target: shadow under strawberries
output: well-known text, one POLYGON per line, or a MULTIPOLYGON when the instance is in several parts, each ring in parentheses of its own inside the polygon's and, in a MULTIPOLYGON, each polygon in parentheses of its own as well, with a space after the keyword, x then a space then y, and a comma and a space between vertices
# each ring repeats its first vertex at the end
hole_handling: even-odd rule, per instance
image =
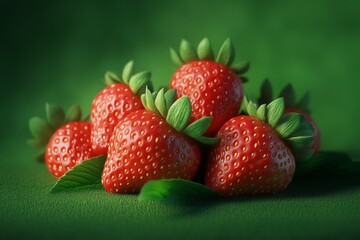
POLYGON ((182 206, 182 211, 179 212, 179 216, 186 216, 200 214, 209 210, 214 207, 225 204, 231 204, 235 202, 245 204, 249 202, 260 201, 266 201, 278 199, 279 200, 293 198, 291 199, 304 198, 311 198, 319 196, 332 196, 336 194, 342 194, 356 189, 360 189, 360 176, 308 176, 295 179, 293 181, 286 190, 280 193, 274 194, 251 196, 243 196, 232 198, 227 198, 199 200, 190 200, 178 202, 179 201, 171 203, 182 206))
MULTIPOLYGON (((306 174, 297 175, 285 191, 274 194, 247 196, 241 196, 233 198, 206 199, 190 200, 173 203, 176 204, 180 204, 183 210, 180 215, 192 215, 204 212, 215 206, 237 202, 241 202, 246 204, 247 202, 277 200, 293 198, 311 198, 319 196, 333 196, 339 194, 343 194, 350 191, 360 189, 360 161, 352 161, 347 155, 338 153, 326 152, 313 160, 318 162, 316 166, 311 166, 313 172, 301 172, 306 174), (326 159, 325 165, 321 160, 326 159), (330 160, 329 156, 332 156, 330 160)), ((302 170, 308 170, 306 165, 302 170)))

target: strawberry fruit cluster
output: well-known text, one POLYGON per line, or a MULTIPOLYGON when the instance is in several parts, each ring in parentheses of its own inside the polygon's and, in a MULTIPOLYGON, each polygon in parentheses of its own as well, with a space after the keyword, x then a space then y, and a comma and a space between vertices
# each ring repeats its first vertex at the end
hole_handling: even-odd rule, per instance
POLYGON ((135 73, 133 60, 124 66, 121 76, 111 72, 105 73, 105 82, 107 86, 94 97, 91 108, 90 119, 82 119, 80 107, 76 105, 72 106, 66 114, 62 108, 46 104, 46 120, 38 117, 31 118, 29 123, 33 139, 29 140, 29 144, 42 150, 37 157, 44 160, 50 172, 57 178, 63 178, 77 166, 97 156, 104 156, 105 161, 101 166, 101 182, 106 191, 113 193, 138 193, 148 183, 154 180, 171 179, 196 180, 218 194, 227 197, 231 196, 279 192, 285 189, 293 178, 297 164, 307 160, 318 152, 320 140, 317 126, 303 106, 307 101, 307 94, 295 105, 293 89, 289 84, 277 99, 272 98, 270 82, 266 79, 261 88, 261 95, 257 101, 251 101, 244 94, 243 84, 248 80, 243 76, 249 68, 248 62, 244 61, 234 63, 235 55, 233 46, 230 39, 225 40, 216 57, 207 37, 199 43, 196 50, 185 39, 181 42, 179 51, 170 48, 171 58, 179 67, 170 79, 168 86, 154 91, 151 82, 151 73, 146 71, 135 73))

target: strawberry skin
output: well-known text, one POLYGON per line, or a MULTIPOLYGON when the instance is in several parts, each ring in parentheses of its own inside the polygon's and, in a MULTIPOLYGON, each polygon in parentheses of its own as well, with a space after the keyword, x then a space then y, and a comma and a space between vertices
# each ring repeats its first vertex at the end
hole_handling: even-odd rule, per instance
POLYGON ((210 136, 215 136, 217 132, 224 123, 231 118, 237 115, 240 106, 243 98, 243 87, 241 79, 228 67, 216 62, 203 60, 193 61, 184 64, 176 71, 171 79, 170 87, 177 89, 177 97, 188 96, 191 102, 192 108, 192 113, 190 123, 203 117, 209 116, 213 117, 213 120, 205 135, 210 136))
POLYGON ((56 130, 48 142, 47 147, 45 153, 45 160, 49 170, 56 178, 63 176, 67 171, 71 169, 76 165, 80 163, 84 160, 91 158, 95 156, 92 150, 90 139, 91 126, 89 122, 71 122, 62 126, 56 130))
POLYGON ((102 176, 102 183, 104 187, 108 192, 117 193, 137 193, 145 183, 150 180, 166 178, 180 178, 189 180, 193 179, 198 169, 200 162, 200 149, 196 141, 190 138, 183 133, 177 131, 169 125, 163 117, 153 112, 146 110, 139 110, 129 114, 118 123, 114 130, 109 143, 108 153, 102 176))
POLYGON ((267 124, 256 118, 249 116, 239 116, 230 120, 223 125, 218 134, 220 142, 213 147, 209 158, 205 180, 205 184, 224 196, 233 196, 243 194, 271 193, 280 191, 286 188, 291 181, 295 171, 295 160, 290 150, 274 129, 267 124))
POLYGON ((91 121, 92 125, 91 138, 92 146, 94 154, 99 155, 106 155, 110 136, 114 128, 121 118, 129 113, 139 109, 143 109, 140 98, 134 93, 133 93, 128 85, 120 83, 116 83, 106 87, 94 98, 91 109, 91 121))
POLYGON ((308 149, 314 151, 313 156, 316 156, 319 150, 320 146, 320 141, 321 143, 320 136, 320 132, 319 128, 316 123, 312 118, 309 113, 308 113, 297 108, 286 108, 284 112, 285 113, 295 112, 296 113, 302 114, 307 122, 313 127, 314 131, 314 139, 310 146, 309 145, 308 149))

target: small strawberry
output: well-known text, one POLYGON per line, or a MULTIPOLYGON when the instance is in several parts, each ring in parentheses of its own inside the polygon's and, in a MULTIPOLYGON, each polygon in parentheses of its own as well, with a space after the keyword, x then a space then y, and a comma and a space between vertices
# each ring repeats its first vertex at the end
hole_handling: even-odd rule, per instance
POLYGON ((288 186, 292 179, 295 171, 295 158, 307 159, 313 153, 306 150, 307 146, 313 141, 313 130, 310 124, 308 124, 300 114, 295 113, 291 113, 283 115, 284 107, 283 98, 276 99, 268 105, 263 104, 257 109, 253 102, 248 102, 245 97, 244 103, 245 109, 249 115, 244 115, 235 117, 226 122, 221 128, 217 135, 221 140, 213 147, 209 158, 205 180, 206 184, 217 192, 224 196, 232 196, 244 194, 272 193, 284 190, 288 186))
POLYGON ((213 51, 207 38, 205 38, 200 43, 196 52, 186 40, 181 41, 179 56, 172 48, 170 51, 173 61, 181 67, 171 77, 170 87, 177 90, 177 97, 188 96, 191 102, 193 111, 190 122, 192 122, 206 116, 214 117, 212 123, 204 135, 208 136, 214 136, 223 124, 229 119, 237 115, 239 109, 243 98, 243 82, 247 81, 246 77, 239 76, 248 70, 249 66, 248 62, 241 62, 232 65, 234 58, 234 49, 229 38, 224 42, 215 61, 213 51))
POLYGON ((92 146, 93 150, 96 155, 106 155, 107 151, 108 143, 111 134, 115 126, 121 118, 132 112, 143 108, 141 101, 140 96, 144 89, 146 84, 148 84, 151 76, 150 72, 141 72, 133 75, 133 61, 128 62, 123 69, 122 77, 120 78, 115 74, 111 72, 107 72, 105 76, 105 82, 109 85, 97 94, 92 103, 91 110, 91 124, 92 128, 91 135, 92 146))
POLYGON ((121 119, 114 129, 110 139, 107 158, 105 164, 102 176, 102 182, 104 187, 108 192, 117 193, 133 193, 138 192, 145 183, 150 180, 166 178, 180 178, 189 180, 193 179, 198 169, 200 163, 201 157, 200 149, 198 143, 194 138, 204 142, 213 140, 202 136, 211 122, 211 118, 207 117, 187 125, 191 115, 191 105, 188 97, 183 97, 174 102, 175 90, 168 90, 165 94, 163 88, 156 94, 151 94, 149 90, 142 96, 142 100, 145 110, 134 111, 121 119))
MULTIPOLYGON (((312 143, 308 147, 308 149, 313 151, 313 156, 317 155, 320 147, 320 131, 318 126, 311 116, 308 108, 309 102, 309 92, 305 93, 300 100, 296 103, 296 96, 295 91, 292 85, 288 84, 280 91, 279 97, 283 97, 285 102, 285 108, 284 113, 289 113, 293 112, 301 114, 304 116, 306 121, 311 124, 314 130, 314 139, 312 143)), ((261 89, 261 95, 258 100, 258 104, 268 103, 273 100, 273 94, 272 87, 270 81, 266 79, 263 83, 261 89)))
POLYGON ((90 123, 85 121, 79 122, 70 122, 64 125, 57 129, 50 139, 45 153, 45 160, 49 170, 54 176, 58 178, 64 175, 68 170, 72 169, 75 165, 79 164, 84 160, 90 159, 95 156, 92 150, 91 146, 90 137, 91 127, 90 123))
POLYGON ((29 123, 34 139, 29 140, 29 143, 34 147, 42 148, 39 157, 42 160, 45 156, 45 161, 49 170, 54 176, 58 178, 62 176, 76 165, 87 159, 92 158, 94 155, 91 148, 90 135, 91 126, 89 122, 85 121, 81 121, 81 110, 76 104, 70 109, 66 117, 63 109, 49 104, 46 105, 47 118, 48 122, 38 117, 31 118, 29 123))

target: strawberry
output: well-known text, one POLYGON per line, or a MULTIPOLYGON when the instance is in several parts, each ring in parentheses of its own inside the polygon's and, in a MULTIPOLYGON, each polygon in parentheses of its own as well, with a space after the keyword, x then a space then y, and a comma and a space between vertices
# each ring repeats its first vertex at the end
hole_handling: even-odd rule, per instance
MULTIPOLYGON (((321 141, 320 136, 320 131, 318 126, 311 116, 308 108, 309 102, 309 92, 305 93, 297 103, 296 100, 296 96, 295 91, 292 85, 288 84, 280 91, 279 97, 283 97, 285 102, 285 108, 284 113, 289 113, 293 112, 297 113, 302 114, 307 122, 311 124, 314 130, 314 139, 312 143, 308 146, 308 150, 313 151, 313 156, 316 156, 319 150, 321 141)), ((258 104, 268 103, 273 100, 272 97, 273 93, 272 88, 270 81, 266 79, 263 83, 261 89, 261 95, 258 100, 258 104)))
POLYGON ((47 147, 45 154, 45 160, 49 170, 54 176, 58 178, 64 175, 68 170, 72 169, 75 165, 79 164, 84 160, 90 159, 95 156, 92 150, 90 139, 90 135, 91 127, 90 123, 85 121, 78 122, 71 122, 58 128, 48 142, 47 147))
POLYGON ((205 184, 224 196, 233 196, 244 194, 275 193, 283 190, 288 186, 292 179, 295 171, 295 158, 307 159, 312 153, 305 149, 313 141, 313 130, 310 124, 308 124, 300 114, 295 113, 291 113, 283 115, 284 105, 283 97, 275 100, 268 105, 263 104, 257 109, 253 103, 246 100, 244 102, 245 109, 248 114, 235 117, 226 122, 221 128, 218 133, 220 141, 212 148, 208 162, 205 179, 205 184))
POLYGON ((94 156, 91 146, 90 135, 91 126, 89 122, 85 121, 81 121, 81 110, 76 104, 70 109, 67 116, 62 108, 47 104, 46 106, 47 118, 48 122, 38 117, 31 118, 29 123, 30 125, 30 129, 34 137, 34 139, 29 140, 29 144, 35 147, 41 148, 39 158, 43 160, 44 159, 50 172, 56 177, 58 178, 62 176, 69 170, 81 162, 94 156))
POLYGON ((193 109, 190 122, 192 122, 206 116, 214 117, 212 123, 204 135, 208 136, 214 136, 222 125, 229 119, 237 115, 239 109, 243 98, 243 83, 248 79, 239 76, 248 70, 249 66, 248 62, 242 62, 232 65, 234 57, 234 49, 229 38, 222 45, 215 62, 213 51, 207 38, 205 38, 200 43, 196 52, 186 40, 181 41, 179 55, 172 49, 170 49, 172 58, 180 67, 173 75, 170 82, 170 87, 177 90, 177 97, 188 96, 190 100, 193 109))
POLYGON ((115 74, 111 72, 107 72, 105 75, 105 81, 108 85, 96 95, 92 103, 91 110, 91 139, 93 151, 97 155, 106 155, 107 151, 108 143, 111 134, 115 126, 121 118, 132 112, 143 108, 139 95, 143 92, 145 86, 149 81, 151 76, 149 72, 141 72, 133 75, 133 61, 128 62, 123 69, 122 77, 120 78, 115 74))
POLYGON ((133 193, 138 192, 145 183, 150 180, 166 178, 180 178, 190 180, 194 178, 200 164, 201 156, 199 145, 195 138, 203 142, 211 139, 200 136, 204 133, 211 122, 211 117, 203 118, 187 126, 191 113, 191 105, 189 99, 185 97, 180 98, 172 104, 175 94, 175 90, 170 90, 165 93, 162 88, 156 95, 147 90, 142 99, 145 110, 138 110, 133 112, 122 118, 115 127, 110 139, 107 158, 104 167, 102 178, 102 183, 104 187, 108 192, 117 193, 133 193))

